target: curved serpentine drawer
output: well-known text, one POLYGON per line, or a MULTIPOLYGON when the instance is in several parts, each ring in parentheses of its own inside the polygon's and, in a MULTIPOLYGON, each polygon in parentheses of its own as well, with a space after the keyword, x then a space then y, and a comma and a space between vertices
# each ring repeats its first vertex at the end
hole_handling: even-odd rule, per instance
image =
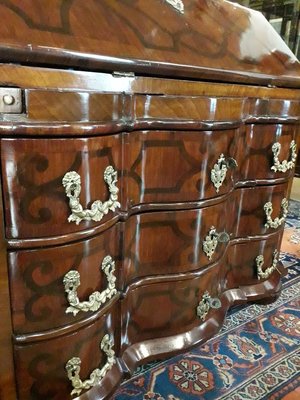
POLYGON ((115 295, 120 286, 121 252, 120 243, 120 224, 116 224, 105 232, 93 238, 68 245, 35 250, 12 251, 8 253, 13 328, 16 335, 29 333, 40 332, 63 327, 85 319, 104 307, 115 295), (83 302, 88 302, 91 295, 96 292, 98 297, 90 299, 89 305, 76 306, 76 301, 83 302), (77 294, 77 300, 73 297, 77 294))
MULTIPOLYGON (((8 238, 24 238, 47 237, 72 233, 93 226, 96 222, 83 221, 78 225, 74 222, 67 222, 71 213, 69 203, 62 182, 63 178, 67 172, 74 171, 78 173, 81 179, 81 187, 80 200, 84 208, 88 207, 96 200, 106 201, 110 197, 103 177, 105 169, 110 165, 117 171, 121 169, 121 135, 115 135, 98 138, 74 139, 51 139, 47 140, 31 139, 1 139, 1 154, 3 177, 6 234, 8 238)), ((103 216, 102 222, 111 218, 112 212, 103 216)))
POLYGON ((219 259, 224 252, 229 241, 235 219, 234 212, 234 203, 230 197, 224 201, 213 206, 197 209, 138 214, 132 216, 126 221, 124 237, 124 287, 138 279, 148 276, 162 275, 191 272, 205 267, 219 259), (224 217, 223 209, 227 209, 227 217, 224 217))
POLYGON ((229 197, 228 201, 210 207, 188 210, 138 214, 130 217, 126 222, 117 224, 93 238, 80 241, 76 243, 42 249, 10 251, 8 254, 13 327, 16 335, 27 334, 61 328, 89 317, 95 312, 102 309, 115 294, 116 290, 124 289, 135 280, 149 276, 162 275, 191 272, 200 269, 217 260, 225 251, 229 237, 225 232, 232 232, 233 218, 224 218, 222 210, 231 208, 234 204, 229 197), (92 299, 88 310, 81 308, 84 306, 72 306, 76 301, 85 302, 96 292, 101 293, 106 290, 107 294, 105 301, 98 303, 92 299), (203 250, 204 241, 211 241, 223 234, 225 238, 216 242, 210 257, 203 250), (109 255, 115 267, 107 270, 104 264, 109 255), (123 261, 121 255, 123 240, 125 253, 123 261), (210 234, 212 226, 217 228, 210 234), (91 304, 99 305, 95 310, 91 304), (124 239, 120 238, 123 231, 124 239), (78 299, 73 299, 75 294, 78 299))
POLYGON ((1 139, 1 145, 6 227, 7 238, 35 238, 69 234, 90 228, 100 224, 117 215, 120 208, 124 210, 140 203, 197 201, 226 193, 234 187, 233 173, 226 164, 234 155, 236 148, 237 129, 220 131, 176 132, 141 132, 83 139, 51 139, 47 140, 29 139, 1 139), (116 201, 108 213, 88 221, 80 216, 76 219, 81 206, 83 211, 92 207, 92 203, 98 200, 105 202, 110 198, 109 185, 104 182, 104 173, 109 165, 119 174, 116 184, 118 193, 114 193, 116 201), (61 181, 70 170, 78 173, 81 180, 81 191, 76 192, 69 179, 69 200, 61 181), (226 170, 220 186, 216 187, 211 180, 211 171, 214 167, 226 170), (71 216, 71 201, 73 210, 71 216), (123 139, 125 143, 122 150, 123 139))
POLYGON ((283 184, 245 188, 238 188, 220 203, 212 206, 197 209, 138 214, 130 217, 126 223, 124 243, 125 249, 124 270, 124 282, 125 286, 135 280, 147 276, 190 272, 205 267, 209 264, 217 261, 224 253, 229 240, 240 238, 257 237, 270 234, 283 229, 288 202, 284 201, 289 191, 289 182, 283 184), (266 204, 270 204, 269 212, 266 211, 266 204), (270 226, 265 225, 271 220, 270 226))
POLYGON ((73 388, 71 382, 68 378, 66 367, 69 360, 74 361, 74 357, 79 358, 81 362, 79 376, 84 382, 95 369, 107 366, 107 375, 110 375, 109 379, 114 381, 113 377, 118 375, 118 367, 116 363, 112 364, 112 362, 115 357, 111 350, 117 355, 119 351, 119 346, 120 340, 119 336, 118 303, 115 303, 114 307, 91 324, 74 332, 44 341, 29 343, 23 345, 17 344, 14 345, 14 359, 15 363, 16 379, 18 387, 18 400, 44 399, 63 400, 70 400, 75 397, 70 395, 73 388), (103 338, 106 342, 107 346, 102 345, 103 338), (110 359, 107 351, 110 350, 110 359))
POLYGON ((200 276, 198 275, 188 279, 163 281, 150 284, 141 285, 132 289, 126 293, 125 297, 121 302, 122 324, 121 352, 125 351, 130 345, 152 339, 156 339, 186 332, 201 324, 223 305, 219 303, 223 281, 223 263, 220 263, 207 271, 203 271, 200 276), (211 298, 216 299, 216 307, 209 307, 206 313, 203 311, 200 318, 197 314, 197 307, 201 301, 206 303, 204 294, 207 293, 211 298))
POLYGON ((234 243, 228 247, 224 257, 211 267, 206 270, 173 280, 158 281, 131 288, 121 302, 122 322, 121 353, 126 352, 127 348, 135 343, 140 343, 140 349, 138 345, 135 352, 143 354, 143 343, 148 340, 155 339, 186 332, 214 317, 214 313, 218 312, 218 308, 222 308, 223 294, 229 289, 237 289, 248 285, 253 294, 257 292, 254 286, 258 285, 258 293, 262 281, 266 280, 277 270, 279 250, 281 239, 281 232, 278 233, 266 240, 247 241, 243 243, 234 243), (203 307, 207 303, 205 299, 208 295, 214 300, 211 306, 201 311, 197 308, 201 303, 203 307), (260 256, 264 257, 261 264, 256 260, 260 256))
POLYGON ((128 192, 127 196, 129 206, 142 203, 161 203, 195 201, 214 197, 224 194, 233 189, 234 183, 234 172, 235 166, 234 162, 237 150, 238 129, 188 132, 184 131, 145 131, 131 132, 125 136, 125 157, 126 173, 125 180, 128 192), (213 184, 211 176, 213 170, 218 174, 221 169, 224 175, 220 182, 217 178, 213 184))
POLYGON ((289 172, 274 172, 271 168, 274 163, 272 149, 275 139, 283 145, 278 156, 278 162, 292 157, 290 146, 294 132, 293 125, 287 127, 271 126, 265 140, 259 126, 254 127, 255 135, 248 126, 246 137, 239 129, 191 131, 142 131, 97 137, 70 139, 1 139, 1 155, 6 228, 7 238, 24 239, 53 237, 78 232, 96 227, 119 215, 120 210, 126 211, 135 206, 145 204, 149 208, 164 203, 170 208, 172 203, 195 202, 224 195, 233 190, 238 178, 242 180, 252 179, 257 170, 261 165, 261 171, 258 175, 259 179, 285 178, 289 172), (255 151, 256 146, 263 147, 267 150, 262 154, 255 151), (245 158, 237 154, 246 149, 245 158))
POLYGON ((142 278, 188 273, 202 269, 219 260, 228 250, 228 242, 237 238, 244 239, 248 237, 258 238, 262 235, 281 232, 284 225, 282 202, 288 191, 288 183, 270 186, 253 188, 239 188, 221 202, 209 207, 187 210, 178 210, 143 213, 131 216, 124 222, 120 222, 93 238, 82 240, 76 243, 42 249, 10 251, 8 254, 13 325, 15 334, 22 334, 60 328, 89 317, 95 312, 100 310, 115 294, 116 290, 125 290, 127 286, 142 278), (265 227, 268 221, 264 205, 269 202, 273 207, 270 218, 273 223, 277 221, 276 227, 265 227), (101 301, 97 302, 90 298, 96 292, 101 301), (109 264, 105 262, 107 256, 113 257, 109 264), (83 309, 86 302, 90 304, 88 309, 83 309), (73 307, 78 300, 82 306, 73 307), (247 200, 253 196, 252 202, 247 200), (124 257, 120 256, 124 249, 124 257))
POLYGON ((244 129, 240 134, 239 139, 237 160, 238 166, 238 181, 254 181, 259 184, 262 181, 277 179, 282 178, 286 179, 292 175, 295 165, 296 157, 297 153, 296 148, 296 135, 299 130, 299 126, 290 124, 247 124, 244 129))
POLYGON ((228 247, 224 258, 225 272, 225 278, 223 281, 224 285, 223 290, 233 289, 240 286, 254 285, 264 280, 269 278, 276 269, 277 263, 279 259, 279 254, 282 236, 282 232, 280 232, 265 240, 252 240, 244 243, 234 244, 228 247), (261 261, 261 271, 259 271, 259 267, 260 263, 258 257, 262 256, 261 261))
MULTIPOLYGON (((79 357, 81 364, 79 377, 84 382, 96 368, 100 369, 106 366, 108 361, 107 351, 113 350, 112 357, 122 356, 125 362, 131 362, 131 356, 147 356, 147 346, 157 339, 177 335, 181 342, 180 335, 191 331, 195 328, 207 329, 206 322, 211 327, 217 322, 216 313, 223 313, 228 304, 228 298, 224 291, 251 283, 253 288, 265 278, 259 279, 256 257, 261 255, 265 258, 262 272, 267 273, 267 269, 274 263, 274 268, 268 273, 268 277, 275 271, 277 264, 274 260, 274 253, 280 245, 281 232, 265 240, 260 240, 243 243, 236 243, 229 246, 226 256, 211 268, 193 274, 161 280, 154 280, 150 283, 131 287, 125 294, 124 299, 113 302, 111 307, 89 325, 60 336, 53 334, 53 338, 23 344, 19 343, 14 346, 16 369, 20 400, 27 400, 37 397, 42 398, 69 399, 72 386, 66 372, 66 366, 71 359, 74 364, 74 357, 79 357), (100 348, 106 334, 112 345, 100 348), (120 316, 121 318, 121 333, 119 330, 120 316)), ((110 365, 107 374, 110 378, 118 374, 118 363, 110 365)), ((156 351, 166 351, 156 344, 156 351)))
POLYGON ((233 237, 245 238, 260 235, 265 235, 283 229, 288 209, 288 201, 291 184, 291 181, 285 183, 267 186, 260 186, 245 188, 240 188, 234 191, 232 195, 235 199, 235 211, 234 211, 236 222, 234 225, 233 237))

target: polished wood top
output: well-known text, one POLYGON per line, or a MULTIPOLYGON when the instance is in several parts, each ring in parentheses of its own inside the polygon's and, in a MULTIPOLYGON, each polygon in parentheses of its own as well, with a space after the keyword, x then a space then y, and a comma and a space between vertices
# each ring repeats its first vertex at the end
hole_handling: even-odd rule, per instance
POLYGON ((27 64, 48 64, 106 71, 127 71, 153 75, 176 76, 223 81, 265 84, 273 84, 279 86, 300 86, 300 64, 284 42, 259 12, 222 0, 180 0, 181 9, 177 10, 166 0, 139 0, 135 1, 121 0, 54 0, 50 2, 45 0, 9 0, 0 2, 0 10, 2 21, 0 28, 0 62, 21 62, 27 64))

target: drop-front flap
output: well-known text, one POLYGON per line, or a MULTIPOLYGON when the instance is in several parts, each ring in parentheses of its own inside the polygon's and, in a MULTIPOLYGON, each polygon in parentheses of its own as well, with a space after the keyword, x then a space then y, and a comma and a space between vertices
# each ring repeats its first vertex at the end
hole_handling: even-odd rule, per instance
POLYGON ((94 70, 132 72, 153 75, 176 76, 223 81, 268 84, 296 87, 300 85, 300 64, 284 42, 267 21, 259 12, 222 0, 50 0, 8 0, 0 4, 1 23, 0 28, 0 60, 4 62, 20 62, 30 64, 48 64, 94 70))

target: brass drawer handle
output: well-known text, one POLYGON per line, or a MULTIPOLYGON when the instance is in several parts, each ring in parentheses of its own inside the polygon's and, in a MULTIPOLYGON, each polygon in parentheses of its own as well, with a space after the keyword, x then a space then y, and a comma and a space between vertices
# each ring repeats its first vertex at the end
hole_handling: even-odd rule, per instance
POLYGON ((197 307, 197 316, 203 321, 204 321, 210 309, 210 308, 215 309, 220 309, 222 305, 221 301, 217 298, 212 298, 209 293, 208 291, 205 291, 199 304, 197 307))
POLYGON ((229 168, 235 168, 237 167, 237 163, 235 159, 230 157, 226 159, 224 155, 225 154, 221 154, 217 162, 214 166, 211 171, 211 181, 216 189, 217 194, 218 193, 220 188, 222 185, 226 177, 226 174, 229 168))
POLYGON ((90 375, 89 379, 82 381, 80 378, 81 359, 78 357, 74 357, 70 359, 67 363, 65 367, 67 372, 68 379, 71 381, 73 388, 71 395, 79 395, 82 390, 86 390, 94 386, 99 384, 103 378, 116 362, 115 353, 113 349, 113 341, 107 333, 103 338, 100 345, 101 350, 106 354, 107 360, 104 366, 100 369, 98 368, 94 369, 90 375))
POLYGON ((118 201, 118 194, 119 190, 116 185, 117 181, 117 171, 114 170, 112 166, 108 166, 104 172, 104 180, 107 184, 110 195, 108 200, 103 203, 99 200, 94 201, 90 209, 84 209, 80 203, 79 197, 81 192, 81 179, 79 174, 75 171, 67 172, 64 176, 62 182, 65 189, 66 196, 69 198, 69 205, 71 210, 71 214, 68 218, 68 222, 74 222, 78 225, 82 220, 89 221, 100 221, 103 217, 106 214, 110 211, 115 211, 115 209, 120 207, 120 203, 118 201))
POLYGON ((106 289, 101 292, 96 291, 92 293, 89 297, 88 301, 80 301, 78 297, 77 290, 80 285, 80 275, 78 271, 74 270, 69 271, 64 277, 63 282, 67 296, 70 306, 66 309, 66 313, 73 313, 74 317, 80 311, 86 312, 91 311, 97 311, 101 306, 103 304, 117 293, 116 287, 115 286, 116 278, 114 274, 115 270, 115 263, 111 256, 106 256, 102 262, 101 268, 106 276, 108 284, 106 289))
POLYGON ((227 243, 230 239, 230 237, 228 233, 224 231, 225 232, 218 233, 214 227, 212 226, 208 234, 203 242, 203 250, 209 260, 211 260, 214 253, 219 242, 220 243, 227 243))
POLYGON ((274 143, 272 147, 273 157, 273 166, 270 168, 275 172, 286 172, 289 170, 294 168, 297 157, 297 146, 294 140, 292 140, 290 144, 290 146, 291 156, 289 161, 285 160, 284 159, 281 163, 279 160, 279 156, 281 149, 281 144, 278 142, 274 143))
POLYGON ((260 255, 256 257, 256 262, 258 279, 265 279, 269 277, 273 272, 275 270, 277 270, 280 274, 280 272, 277 268, 278 261, 279 255, 277 250, 275 250, 273 254, 273 261, 271 266, 267 268, 266 268, 263 272, 262 267, 264 263, 264 259, 263 255, 260 255))
POLYGON ((268 228, 272 228, 276 229, 277 228, 284 223, 288 213, 288 200, 284 197, 281 203, 282 214, 281 217, 277 217, 273 220, 271 216, 271 215, 273 211, 273 207, 271 202, 267 202, 264 206, 264 210, 266 215, 267 222, 265 223, 265 227, 268 228))

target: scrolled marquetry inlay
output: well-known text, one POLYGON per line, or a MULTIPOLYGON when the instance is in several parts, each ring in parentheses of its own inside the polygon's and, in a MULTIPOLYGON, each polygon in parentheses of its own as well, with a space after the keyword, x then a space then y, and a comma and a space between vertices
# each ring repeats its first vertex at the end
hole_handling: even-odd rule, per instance
POLYGON ((284 173, 294 168, 296 162, 297 156, 297 147, 296 143, 293 139, 290 144, 290 151, 291 153, 290 160, 285 160, 281 161, 279 160, 279 156, 281 149, 281 144, 278 142, 274 143, 272 147, 273 157, 273 166, 270 168, 275 172, 282 172, 284 173))
POLYGON ((274 219, 273 220, 271 216, 273 212, 273 207, 271 202, 267 202, 264 206, 264 210, 266 215, 266 220, 268 221, 264 224, 266 228, 271 228, 276 229, 284 223, 288 213, 288 200, 285 198, 283 198, 281 203, 281 207, 282 213, 281 211, 281 216, 274 219))
POLYGON ((268 278, 273 272, 273 271, 277 270, 279 272, 277 268, 278 261, 279 257, 278 251, 276 249, 273 254, 273 260, 272 265, 264 270, 262 268, 264 263, 264 259, 263 255, 260 255, 256 257, 257 275, 259 280, 268 278))
POLYGON ((105 365, 101 369, 97 368, 93 370, 88 379, 83 382, 80 377, 81 361, 80 357, 74 357, 69 360, 66 364, 65 368, 67 372, 67 375, 72 384, 73 388, 71 395, 79 395, 82 390, 86 390, 96 385, 100 384, 102 380, 106 374, 112 367, 116 362, 115 353, 113 349, 113 340, 107 333, 103 338, 100 345, 101 350, 106 354, 107 358, 105 365))
POLYGON ((203 321, 204 321, 210 309, 217 309, 221 308, 222 303, 221 302, 218 298, 212 298, 209 293, 208 291, 205 291, 199 304, 196 311, 198 317, 203 321))
POLYGON ((104 172, 104 180, 107 184, 110 195, 108 200, 104 202, 97 200, 93 202, 90 209, 84 209, 79 200, 81 189, 81 177, 77 172, 71 171, 65 174, 63 178, 62 183, 65 189, 66 196, 69 198, 69 205, 71 210, 71 214, 68 218, 68 222, 74 222, 78 225, 82 220, 89 221, 99 221, 110 211, 114 211, 121 206, 118 200, 118 194, 119 190, 116 185, 117 183, 117 173, 112 166, 108 166, 104 172))
POLYGON ((229 241, 230 237, 228 233, 224 231, 225 232, 218 233, 215 227, 213 226, 212 226, 209 231, 208 235, 206 236, 202 246, 203 248, 204 253, 205 253, 209 260, 211 260, 214 253, 219 242, 220 243, 225 243, 229 241))
POLYGON ((114 274, 115 270, 115 263, 111 256, 107 256, 102 260, 101 268, 105 275, 107 280, 107 287, 102 292, 96 291, 92 293, 87 301, 80 301, 79 296, 78 298, 77 290, 80 285, 80 275, 78 271, 74 270, 69 271, 64 277, 63 282, 67 296, 70 306, 66 309, 66 313, 73 313, 74 317, 79 312, 97 311, 104 304, 117 293, 116 287, 115 286, 116 278, 114 274))
POLYGON ((211 181, 213 184, 215 188, 217 193, 218 193, 226 177, 227 172, 229 168, 235 168, 237 167, 237 163, 235 159, 231 157, 225 158, 224 154, 221 154, 211 171, 211 181))

